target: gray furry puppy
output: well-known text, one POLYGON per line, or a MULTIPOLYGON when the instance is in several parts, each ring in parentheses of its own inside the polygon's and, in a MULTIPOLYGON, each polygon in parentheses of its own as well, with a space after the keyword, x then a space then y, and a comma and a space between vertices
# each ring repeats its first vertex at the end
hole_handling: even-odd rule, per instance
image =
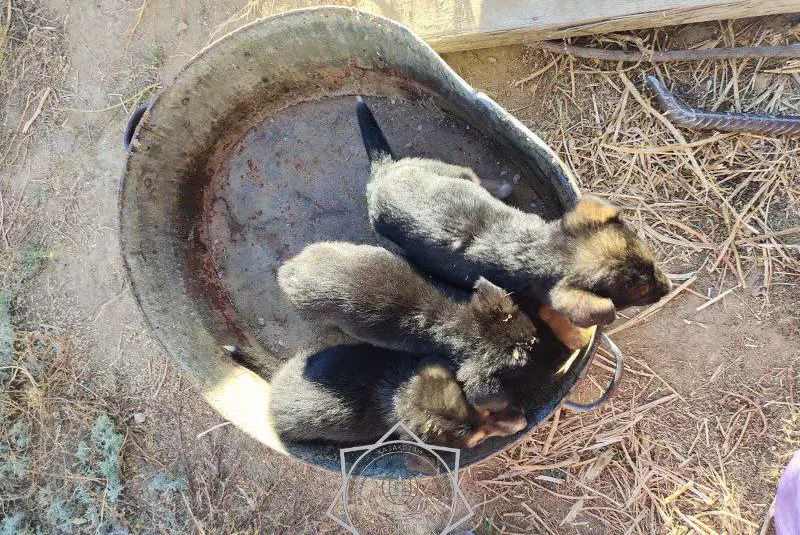
POLYGON ((499 417, 486 411, 478 411, 468 403, 460 386, 446 362, 432 358, 422 359, 410 354, 362 344, 344 344, 322 350, 301 352, 286 363, 273 378, 270 411, 277 432, 284 439, 307 441, 324 440, 347 444, 374 442, 385 434, 399 421, 426 443, 450 447, 473 448, 490 436, 504 436, 518 432, 526 426, 523 415, 499 417))
POLYGON ((395 158, 373 115, 363 100, 358 98, 357 111, 363 140, 371 165, 371 178, 367 188, 369 217, 375 231, 400 246, 416 266, 454 285, 469 286, 483 276, 507 290, 551 307, 582 328, 614 321, 616 309, 656 302, 669 291, 670 282, 663 272, 655 266, 652 252, 620 218, 617 209, 593 197, 585 196, 562 219, 548 222, 534 214, 526 213, 505 204, 477 185, 477 177, 470 169, 421 158, 395 158))
POLYGON ((463 383, 467 399, 478 408, 501 409, 509 403, 503 384, 510 373, 527 365, 530 351, 537 340, 537 328, 517 307, 506 292, 483 278, 478 278, 469 301, 459 301, 444 293, 416 271, 403 259, 380 247, 336 242, 323 242, 310 245, 278 270, 278 283, 288 300, 307 317, 332 324, 351 336, 377 346, 419 354, 452 356, 458 365, 457 379, 463 383))

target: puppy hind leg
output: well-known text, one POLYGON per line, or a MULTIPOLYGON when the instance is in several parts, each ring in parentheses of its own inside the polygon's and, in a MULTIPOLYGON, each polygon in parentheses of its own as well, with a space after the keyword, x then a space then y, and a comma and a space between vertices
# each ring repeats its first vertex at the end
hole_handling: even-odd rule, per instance
POLYGON ((424 160, 423 166, 430 172, 442 176, 452 178, 468 180, 480 185, 480 180, 474 171, 470 168, 447 163, 436 160, 424 160))

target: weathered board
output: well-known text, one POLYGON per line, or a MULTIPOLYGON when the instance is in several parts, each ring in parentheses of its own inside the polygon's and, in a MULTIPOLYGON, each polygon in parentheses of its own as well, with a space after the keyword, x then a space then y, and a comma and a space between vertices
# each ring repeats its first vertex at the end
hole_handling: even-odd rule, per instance
MULTIPOLYGON (((329 4, 355 7, 402 22, 422 37, 440 53, 520 43, 530 41, 642 28, 795 12, 800 12, 800 0, 517 0, 328 0, 329 4)), ((286 10, 312 6, 320 3, 313 0, 288 0, 274 3, 265 14, 275 14, 286 10)))

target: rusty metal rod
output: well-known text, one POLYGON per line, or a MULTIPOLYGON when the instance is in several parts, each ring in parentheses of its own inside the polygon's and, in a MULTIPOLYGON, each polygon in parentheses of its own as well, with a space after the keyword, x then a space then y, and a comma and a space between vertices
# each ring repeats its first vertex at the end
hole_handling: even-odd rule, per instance
POLYGON ((628 62, 657 62, 714 60, 733 59, 748 57, 757 58, 800 58, 800 44, 773 46, 723 48, 688 50, 672 50, 647 52, 618 50, 576 46, 561 42, 547 41, 531 43, 531 46, 552 52, 564 54, 578 58, 628 62))
POLYGON ((713 130, 738 133, 749 133, 773 136, 778 135, 800 135, 800 116, 784 116, 730 112, 721 112, 697 110, 686 105, 674 95, 653 75, 648 75, 647 81, 663 112, 675 125, 686 128, 698 130, 713 130))

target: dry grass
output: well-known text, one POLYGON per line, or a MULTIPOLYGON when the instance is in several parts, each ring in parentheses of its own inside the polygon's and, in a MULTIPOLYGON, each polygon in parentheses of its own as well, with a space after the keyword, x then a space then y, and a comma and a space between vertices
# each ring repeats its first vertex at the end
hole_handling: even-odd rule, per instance
MULTIPOLYGON (((776 320, 790 336, 799 333, 800 314, 795 306, 800 265, 800 191, 797 139, 680 131, 655 109, 644 89, 644 74, 657 73, 682 96, 699 108, 800 114, 800 80, 789 62, 769 60, 630 65, 585 60, 529 49, 525 55, 531 74, 510 85, 514 90, 530 94, 531 102, 522 115, 567 160, 584 189, 614 201, 654 249, 679 285, 670 297, 691 293, 705 301, 698 311, 734 294, 758 298, 762 308, 752 310, 752 320, 776 320)), ((487 500, 485 533, 599 533, 684 535, 761 534, 780 470, 798 444, 797 421, 798 354, 766 376, 745 378, 728 377, 686 399, 643 362, 627 360, 624 385, 609 405, 587 415, 562 412, 519 447, 471 473, 487 500)), ((637 49, 700 48, 797 42, 794 31, 777 31, 750 21, 720 26, 683 43, 683 32, 675 28, 576 40, 580 45, 637 49)), ((663 301, 610 331, 617 333, 662 313, 663 301)), ((596 393, 612 362, 600 359, 600 375, 588 389, 596 393)))
MULTIPOLYGON (((530 51, 534 76, 517 85, 539 102, 529 110, 540 127, 550 131, 549 141, 564 156, 585 189, 604 196, 626 209, 628 218, 634 221, 678 281, 708 272, 714 279, 716 287, 709 298, 732 288, 764 297, 764 310, 769 310, 772 294, 795 284, 800 273, 800 185, 797 179, 798 149, 797 140, 749 135, 702 133, 678 130, 652 104, 644 89, 643 74, 656 73, 697 108, 800 114, 800 78, 796 73, 780 74, 791 61, 743 60, 668 63, 656 66, 647 64, 619 64, 576 59, 557 54, 530 51)), ((692 48, 702 48, 794 42, 796 38, 792 32, 775 32, 756 23, 723 24, 711 36, 690 42, 692 48)), ((649 49, 681 48, 680 33, 675 28, 583 40, 589 45, 649 49)), ((791 316, 797 330, 797 311, 785 310, 791 316)))
POLYGON ((28 143, 34 131, 34 127, 41 128, 37 123, 47 123, 52 114, 52 105, 58 98, 58 91, 66 75, 66 60, 63 51, 63 23, 47 15, 38 0, 4 0, 0 18, 0 95, 4 95, 0 102, 0 164, 9 169, 24 158, 28 143))
MULTIPOLYGON (((773 375, 762 377, 743 394, 736 393, 737 384, 727 384, 724 390, 686 401, 643 363, 627 361, 625 386, 615 398, 600 410, 582 415, 563 411, 521 445, 492 463, 471 471, 478 488, 492 504, 484 510, 502 533, 528 533, 531 528, 543 533, 610 533, 675 534, 759 534, 780 468, 789 457, 775 452, 786 452, 798 446, 795 397, 796 368, 777 369, 773 375), (775 427, 789 403, 795 407, 784 431, 775 427), (766 477, 758 471, 774 462, 777 469, 766 477)), ((601 357, 599 366, 610 373, 610 361, 601 357)))

